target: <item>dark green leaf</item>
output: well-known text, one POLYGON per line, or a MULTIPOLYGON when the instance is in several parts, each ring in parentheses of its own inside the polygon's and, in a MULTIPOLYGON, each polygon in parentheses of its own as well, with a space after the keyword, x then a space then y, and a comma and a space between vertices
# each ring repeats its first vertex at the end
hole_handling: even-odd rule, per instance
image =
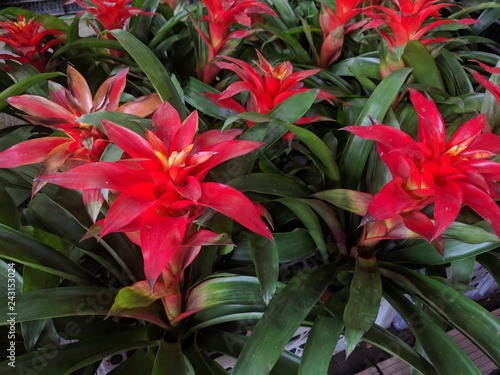
POLYGON ((41 73, 22 80, 18 82, 13 84, 6 89, 0 92, 0 110, 6 107, 7 105, 6 99, 12 96, 23 94, 26 90, 38 83, 46 80, 52 78, 63 75, 62 73, 58 72, 51 73, 41 73))
POLYGON ((327 246, 326 243, 321 225, 317 216, 311 208, 305 203, 297 199, 287 198, 280 198, 275 201, 281 203, 291 210, 304 225, 308 230, 322 256, 324 261, 327 262, 328 260, 327 246))
MULTIPOLYGON (((385 78, 377 87, 367 102, 357 120, 356 124, 362 126, 371 125, 370 117, 382 122, 388 110, 396 98, 401 88, 411 71, 409 68, 403 68, 395 71, 385 78)), ((369 154, 372 146, 372 142, 368 142, 360 138, 350 135, 340 163, 340 170, 343 178, 342 185, 346 188, 356 188, 359 182, 369 154)))
MULTIPOLYGON (((46 289, 30 292, 17 294, 16 309, 17 312, 16 321, 20 322, 51 318, 68 316, 87 315, 101 315, 105 316, 113 301, 116 290, 112 288, 100 287, 57 287, 59 288, 46 289)), ((7 312, 7 304, 0 306, 0 311, 5 317, 7 312)), ((7 324, 2 321, 2 325, 7 324)))
POLYGON ((414 369, 421 372, 422 374, 431 375, 439 375, 430 363, 426 359, 413 349, 404 341, 396 335, 387 330, 382 328, 375 324, 363 336, 364 341, 372 344, 382 349, 389 354, 400 359, 408 364, 414 369))
POLYGON ((324 292, 334 275, 334 269, 332 265, 324 265, 313 269, 304 271, 296 275, 285 288, 282 292, 272 299, 266 311, 253 330, 240 355, 233 370, 232 375, 260 375, 269 373, 279 358, 286 345, 312 308, 324 292))
POLYGON ((489 272, 499 286, 500 284, 500 259, 492 253, 483 253, 476 257, 477 261, 489 272))
POLYGON ((384 283, 385 296, 391 305, 399 312, 421 344, 430 361, 435 368, 438 374, 443 374, 450 373, 458 375, 479 375, 480 373, 473 363, 451 338, 440 327, 434 323, 430 317, 424 313, 423 309, 411 303, 401 291, 394 287, 390 282, 384 283))
POLYGON ((319 315, 313 325, 306 342, 299 367, 299 375, 305 375, 316 374, 314 375, 328 374, 329 365, 332 359, 333 353, 342 332, 343 326, 343 320, 339 317, 324 316, 319 315))
POLYGON ((162 340, 158 349, 153 369, 150 375, 161 375, 165 374, 174 375, 187 375, 186 364, 185 366, 183 351, 180 343, 169 343, 164 340, 162 340))
POLYGON ((0 256, 44 271, 67 279, 83 285, 90 285, 100 283, 95 277, 83 268, 73 262, 53 248, 22 233, 0 224, 0 256))
POLYGON ((238 190, 244 192, 255 192, 284 197, 288 197, 303 198, 309 196, 312 192, 301 181, 277 174, 263 173, 255 173, 236 178, 230 181, 228 185, 233 187, 238 190))
POLYGON ((134 332, 126 332, 106 337, 104 340, 101 338, 93 340, 78 342, 59 346, 55 344, 49 345, 35 352, 16 357, 16 368, 12 374, 18 374, 20 370, 24 374, 51 375, 57 374, 66 375, 75 373, 75 371, 95 362, 99 361, 113 354, 124 352, 129 350, 152 347, 160 345, 159 341, 147 339, 146 332, 142 327, 134 332))
POLYGON ((382 295, 382 284, 376 258, 363 258, 359 256, 356 259, 356 264, 353 278, 350 285, 349 298, 344 313, 343 318, 345 326, 346 352, 347 357, 352 352, 366 331, 370 329, 375 321, 380 307, 380 303, 382 295))
POLYGON ((0 186, 0 204, 2 208, 0 211, 0 223, 16 230, 21 230, 21 221, 18 212, 17 208, 12 198, 8 192, 4 188, 0 186))
POLYGON ((279 265, 278 252, 276 243, 269 240, 261 236, 253 235, 249 235, 248 240, 249 246, 252 258, 260 285, 263 299, 266 304, 272 299, 277 287, 279 272, 279 265))
POLYGON ((170 75, 151 50, 131 34, 123 30, 115 30, 111 32, 142 69, 155 88, 159 95, 164 101, 168 101, 178 112, 181 118, 185 118, 187 114, 186 109, 174 83, 170 75))
MULTIPOLYGON (((308 231, 304 229, 297 229, 290 232, 282 233, 276 232, 272 234, 275 241, 278 252, 279 260, 280 263, 286 263, 295 261, 312 255, 316 251, 316 246, 308 231)), ((232 262, 238 263, 251 264, 251 258, 250 251, 245 237, 240 241, 234 239, 237 246, 233 252, 231 258, 232 262)))
POLYGON ((76 121, 96 126, 102 128, 101 120, 105 120, 113 122, 125 127, 143 136, 144 136, 144 129, 151 129, 151 120, 146 119, 136 116, 130 114, 115 112, 103 111, 99 111, 88 114, 85 114, 79 117, 76 121))
POLYGON ((414 40, 416 41, 411 41, 406 44, 403 55, 403 59, 407 66, 412 67, 412 74, 418 83, 428 85, 432 87, 436 87, 444 91, 444 86, 438 69, 434 60, 425 46, 421 42, 414 40))
MULTIPOLYGON (((437 312, 452 325, 472 341, 480 349, 491 358, 493 362, 500 366, 500 347, 498 344, 498 334, 500 331, 500 321, 488 311, 478 304, 464 296, 458 291, 438 281, 416 272, 400 266, 385 263, 380 265, 384 270, 388 270, 391 278, 400 283, 413 294, 437 312)), ((426 354, 431 354, 426 349, 426 354)))

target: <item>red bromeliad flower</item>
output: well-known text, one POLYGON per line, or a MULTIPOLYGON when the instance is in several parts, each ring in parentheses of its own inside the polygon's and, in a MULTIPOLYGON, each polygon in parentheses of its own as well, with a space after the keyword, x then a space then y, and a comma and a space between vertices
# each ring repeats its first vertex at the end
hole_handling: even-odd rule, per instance
MULTIPOLYGON (((185 247, 199 245, 197 241, 192 239, 194 222, 208 207, 231 218, 253 232, 271 239, 272 235, 260 217, 260 212, 253 203, 240 192, 228 186, 214 182, 204 182, 207 173, 214 167, 230 159, 247 153, 259 147, 261 143, 233 139, 242 132, 238 130, 221 131, 217 130, 208 131, 194 138, 198 128, 198 112, 194 112, 181 123, 178 113, 169 103, 165 103, 153 114, 153 131, 146 130, 146 139, 126 128, 108 121, 103 121, 103 127, 108 138, 124 151, 129 158, 116 162, 101 162, 85 164, 65 172, 42 176, 42 180, 73 189, 100 189, 105 188, 118 193, 102 223, 101 236, 113 232, 126 232, 130 239, 142 247, 146 278, 152 286, 170 259, 185 247)), ((215 238, 219 235, 206 230, 202 235, 215 238)))
MULTIPOLYGON (((36 177, 61 169, 68 169, 84 163, 98 161, 109 142, 103 132, 94 126, 76 121, 82 115, 104 110, 109 111, 127 113, 142 117, 146 117, 155 111, 161 104, 161 100, 157 94, 152 94, 135 99, 120 106, 119 99, 125 88, 128 69, 123 69, 114 76, 107 79, 99 88, 93 98, 89 87, 83 76, 69 65, 67 70, 69 90, 54 82, 49 82, 50 99, 33 95, 12 96, 6 100, 10 105, 26 113, 25 117, 29 122, 63 132, 66 136, 53 136, 33 139, 19 143, 0 153, 0 168, 11 168, 41 162, 41 166, 36 177)), ((91 210, 94 220, 99 210, 102 197, 99 191, 84 191, 84 199, 89 207, 93 201, 97 205, 91 210)), ((33 185, 33 195, 42 188, 45 183, 38 179, 33 185)))
POLYGON ((363 224, 391 219, 400 215, 405 226, 431 243, 442 253, 444 247, 442 234, 456 218, 463 204, 467 205, 490 223, 496 234, 500 236, 500 210, 493 198, 500 198, 500 189, 497 182, 500 181, 500 163, 489 160, 500 152, 500 137, 491 133, 483 115, 473 118, 462 125, 447 142, 444 121, 433 101, 410 88, 410 97, 419 118, 419 127, 418 140, 414 141, 410 136, 403 132, 387 125, 359 126, 350 126, 343 128, 362 138, 376 141, 379 155, 388 167, 393 177, 369 203, 363 224), (434 223, 419 210, 434 204, 434 223))
MULTIPOLYGON (((299 93, 309 90, 303 87, 303 81, 304 79, 317 73, 320 69, 305 70, 297 72, 293 72, 293 67, 289 60, 275 66, 270 65, 258 50, 259 63, 254 62, 263 74, 263 75, 256 69, 244 61, 227 56, 222 58, 230 62, 221 61, 216 64, 223 69, 231 70, 243 80, 232 83, 220 94, 206 93, 208 98, 223 107, 236 111, 237 113, 254 112, 264 114, 268 113, 279 104, 290 97, 299 93), (246 108, 231 97, 245 91, 249 92, 248 100, 245 104, 246 108)), ((321 116, 314 116, 312 117, 303 117, 296 122, 296 126, 321 120, 321 116)), ((333 95, 321 90, 316 98, 329 100, 335 98, 333 95)), ((293 138, 292 134, 286 134, 285 139, 289 140, 293 138)), ((249 127, 253 126, 253 122, 247 122, 249 127)))
MULTIPOLYGON (((495 98, 500 105, 500 85, 493 82, 489 80, 478 72, 473 70, 472 73, 477 82, 491 93, 495 98)), ((485 64, 475 60, 470 60, 477 63, 484 69, 488 72, 492 74, 500 74, 500 67, 491 67, 485 64)))
MULTIPOLYGON (((222 54, 224 48, 231 39, 242 39, 255 31, 253 30, 237 30, 229 32, 231 27, 236 23, 250 28, 253 23, 252 15, 265 13, 277 17, 276 13, 265 3, 257 0, 201 0, 209 13, 200 20, 208 22, 208 36, 198 26, 198 31, 201 37, 208 47, 208 55, 205 61, 200 61, 196 69, 199 78, 209 85, 212 82, 219 70, 213 62, 217 55, 222 54)), ((198 24, 194 23, 195 27, 198 24)))
POLYGON ((11 21, 6 21, 0 22, 0 40, 10 47, 15 54, 4 53, 0 54, 0 58, 6 60, 13 60, 22 63, 28 63, 37 68, 41 72, 45 72, 47 61, 45 54, 55 45, 64 41, 63 34, 60 30, 49 29, 43 30, 40 22, 33 19, 27 21, 23 15, 19 14, 17 22, 11 21), (52 39, 46 40, 47 37, 53 37, 52 39))
POLYGON ((124 29, 126 28, 131 17, 140 14, 153 14, 149 12, 145 12, 138 8, 130 6, 131 0, 85 0, 87 1, 79 0, 70 0, 65 4, 70 4, 75 3, 86 11, 94 15, 95 17, 100 23, 105 30, 124 29))
POLYGON ((438 19, 440 15, 440 9, 445 7, 455 5, 450 3, 440 3, 440 0, 391 0, 399 10, 377 5, 366 7, 362 12, 373 20, 365 25, 365 29, 374 28, 378 31, 385 40, 389 47, 389 51, 382 53, 380 68, 382 79, 392 72, 405 66, 404 62, 394 51, 398 48, 403 47, 410 41, 419 41, 425 45, 435 42, 441 43, 448 41, 448 38, 441 37, 433 38, 426 38, 427 34, 432 30, 440 26, 451 23, 458 23, 464 25, 468 25, 477 22, 470 18, 458 20, 450 19, 438 19), (391 31, 389 32, 383 29, 384 24, 391 31), (435 18, 434 22, 426 22, 431 18, 435 18))
POLYGON ((434 42, 444 42, 448 40, 447 38, 425 38, 429 31, 444 24, 453 23, 459 23, 464 25, 468 25, 477 22, 472 19, 463 19, 459 20, 449 19, 438 19, 442 8, 456 5, 451 3, 440 3, 440 0, 392 0, 400 12, 390 8, 376 5, 368 7, 363 10, 364 14, 373 19, 365 28, 376 28, 382 36, 387 42, 391 50, 397 47, 401 47, 411 40, 419 40, 425 45, 434 42), (392 34, 380 29, 381 25, 385 25, 391 30, 392 34), (427 23, 428 19, 434 17, 435 21, 427 23))
POLYGON ((322 3, 319 19, 323 35, 323 44, 322 42, 318 66, 322 68, 326 68, 336 61, 341 53, 344 40, 344 35, 363 26, 367 20, 362 20, 357 22, 351 23, 354 17, 361 13, 362 9, 358 7, 364 0, 336 0, 336 8, 334 10, 322 3))

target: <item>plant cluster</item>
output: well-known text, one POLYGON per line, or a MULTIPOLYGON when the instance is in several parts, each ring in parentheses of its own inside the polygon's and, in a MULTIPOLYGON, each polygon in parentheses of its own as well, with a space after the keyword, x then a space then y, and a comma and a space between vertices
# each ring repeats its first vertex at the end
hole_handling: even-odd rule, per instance
POLYGON ((94 374, 102 360, 115 353, 128 352, 130 356, 109 374, 227 374, 227 370, 210 356, 213 351, 235 357, 234 374, 326 374, 339 337, 344 335, 348 356, 362 339, 405 361, 417 374, 481 374, 477 368, 445 332, 449 325, 459 330, 500 367, 499 322, 490 312, 464 296, 478 263, 500 283, 500 57, 495 42, 480 35, 498 19, 500 6, 497 2, 420 0, 109 0, 73 0, 83 9, 74 16, 56 17, 16 8, 0 10, 0 41, 5 43, 0 70, 0 187, 0 267, 10 280, 0 286, 9 301, 0 308, 7 329, 15 356, 0 364, 0 374, 94 374), (375 323, 384 298, 407 322, 416 339, 414 346, 375 323), (284 349, 301 325, 311 329, 301 358, 284 349))

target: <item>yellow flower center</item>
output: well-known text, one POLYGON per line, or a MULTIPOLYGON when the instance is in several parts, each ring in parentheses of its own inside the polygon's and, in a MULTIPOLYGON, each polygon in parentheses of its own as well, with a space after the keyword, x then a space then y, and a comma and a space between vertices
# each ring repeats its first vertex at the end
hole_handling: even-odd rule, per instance
POLYGON ((194 144, 187 145, 182 151, 178 152, 179 151, 174 151, 168 156, 158 150, 155 151, 155 153, 158 157, 163 165, 164 171, 167 171, 170 167, 175 166, 184 167, 187 158, 189 154, 194 146, 194 144))
POLYGON ((15 23, 13 24, 21 30, 23 30, 26 25, 26 19, 23 19, 23 20, 17 22, 13 22, 15 23))

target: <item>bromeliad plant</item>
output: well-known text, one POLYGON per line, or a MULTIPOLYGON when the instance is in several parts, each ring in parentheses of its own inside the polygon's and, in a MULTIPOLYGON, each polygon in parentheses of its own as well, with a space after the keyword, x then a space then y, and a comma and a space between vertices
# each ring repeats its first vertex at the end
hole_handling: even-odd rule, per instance
POLYGON ((17 356, 0 364, 2 373, 50 374, 92 373, 113 353, 127 353, 126 359, 109 373, 236 374, 326 374, 339 337, 344 335, 346 356, 356 349, 360 339, 377 346, 424 374, 480 374, 478 369, 445 332, 449 325, 459 330, 500 367, 499 322, 492 314, 463 295, 478 263, 500 282, 500 185, 500 62, 492 41, 480 36, 498 12, 498 4, 469 1, 458 4, 433 0, 377 1, 237 0, 231 1, 76 1, 83 11, 66 20, 13 8, 1 11, 1 39, 10 43, 2 65, 0 103, 4 123, 0 128, 0 267, 12 277, 0 287, 10 302, 1 307, 1 314, 15 313, 13 346, 17 356), (404 318, 417 341, 412 345, 376 323, 382 297, 404 318), (298 327, 310 326, 309 338, 300 357, 285 350, 298 327), (233 369, 223 368, 210 353, 234 357, 233 369), (13 32, 25 36, 12 44, 13 32))

